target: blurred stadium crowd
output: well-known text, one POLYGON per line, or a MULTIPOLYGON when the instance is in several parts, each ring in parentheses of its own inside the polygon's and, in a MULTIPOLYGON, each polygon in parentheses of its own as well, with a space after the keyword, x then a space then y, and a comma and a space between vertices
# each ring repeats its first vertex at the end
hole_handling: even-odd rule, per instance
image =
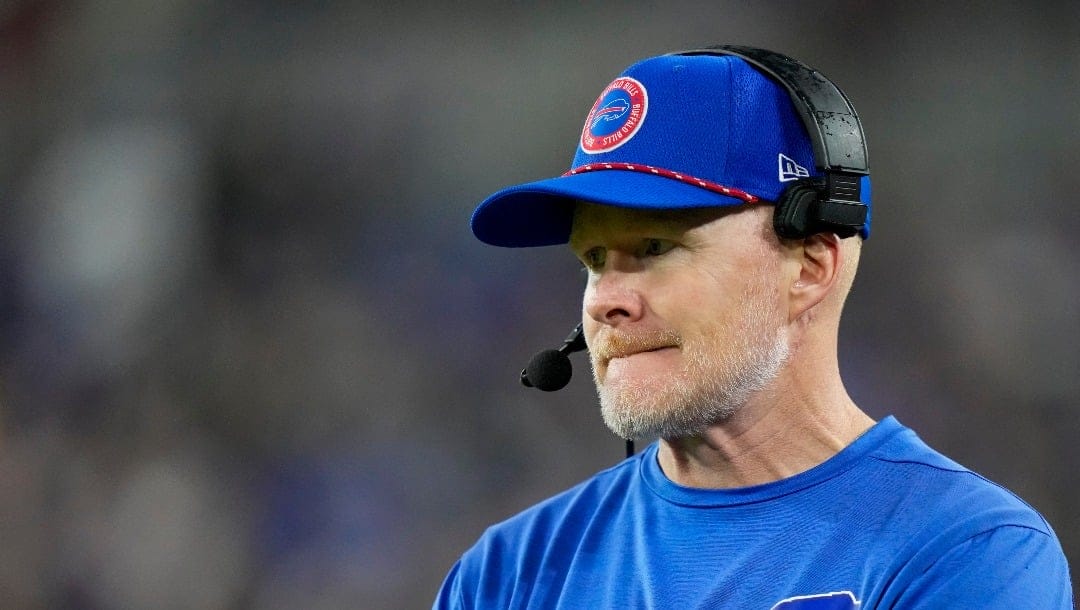
POLYGON ((1080 9, 1075 2, 903 3, 616 3, 401 3, 259 0, 11 0, 0 4, 0 474, 0 606, 7 608, 411 608, 428 606, 447 568, 484 527, 620 459, 622 447, 601 425, 583 359, 570 389, 552 396, 519 388, 516 373, 534 351, 561 342, 579 314, 580 275, 562 250, 501 251, 473 242, 466 221, 474 204, 500 186, 561 173, 570 159, 582 116, 609 78, 639 57, 718 41, 766 46, 803 58, 844 86, 869 132, 876 221, 842 333, 842 364, 853 395, 874 417, 893 413, 939 449, 1020 493, 1053 522, 1073 563, 1080 561, 1080 417, 1080 261, 1074 250, 1080 223, 1080 9))

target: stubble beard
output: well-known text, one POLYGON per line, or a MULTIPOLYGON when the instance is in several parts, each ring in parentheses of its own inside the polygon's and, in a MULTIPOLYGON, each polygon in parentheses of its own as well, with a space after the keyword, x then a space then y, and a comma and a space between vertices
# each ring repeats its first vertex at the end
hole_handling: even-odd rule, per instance
MULTIPOLYGON (((593 372, 605 424, 619 437, 629 439, 656 437, 671 439, 701 435, 708 427, 726 421, 736 414, 752 395, 766 387, 778 374, 788 360, 790 349, 788 337, 763 283, 752 281, 747 287, 736 319, 712 325, 700 336, 688 339, 668 331, 661 331, 667 338, 678 342, 685 361, 684 368, 668 378, 644 377, 622 380, 617 384, 605 385, 597 373, 596 355, 593 356, 593 372)), ((639 337, 642 342, 656 341, 658 337, 639 337)))

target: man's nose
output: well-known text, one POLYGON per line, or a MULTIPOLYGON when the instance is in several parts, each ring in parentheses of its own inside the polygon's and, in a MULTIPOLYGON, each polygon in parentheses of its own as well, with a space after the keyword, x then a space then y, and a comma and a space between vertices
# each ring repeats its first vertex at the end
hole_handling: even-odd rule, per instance
POLYGON ((584 300, 585 313, 599 323, 615 326, 639 320, 645 312, 645 303, 640 288, 641 276, 632 269, 616 266, 609 256, 608 267, 591 279, 586 289, 584 300))

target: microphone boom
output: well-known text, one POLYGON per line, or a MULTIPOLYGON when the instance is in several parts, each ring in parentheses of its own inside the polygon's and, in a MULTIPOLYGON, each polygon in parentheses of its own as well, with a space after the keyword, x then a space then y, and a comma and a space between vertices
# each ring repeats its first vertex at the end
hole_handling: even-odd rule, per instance
POLYGON ((560 348, 544 350, 533 357, 520 375, 520 382, 526 387, 535 387, 543 391, 555 391, 561 389, 567 385, 572 377, 572 365, 567 354, 586 350, 587 346, 584 336, 582 325, 579 323, 565 340, 560 348))

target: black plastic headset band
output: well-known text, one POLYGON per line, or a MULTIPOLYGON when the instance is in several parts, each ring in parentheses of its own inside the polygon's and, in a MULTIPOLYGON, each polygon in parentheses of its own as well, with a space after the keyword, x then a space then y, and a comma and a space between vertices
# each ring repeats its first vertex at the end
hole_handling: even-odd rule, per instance
POLYGON ((847 97, 837 86, 811 67, 797 60, 766 49, 734 45, 719 45, 681 52, 676 55, 732 55, 742 58, 767 74, 787 89, 804 124, 813 145, 816 165, 823 173, 832 171, 864 175, 869 173, 865 140, 857 114, 847 97))

